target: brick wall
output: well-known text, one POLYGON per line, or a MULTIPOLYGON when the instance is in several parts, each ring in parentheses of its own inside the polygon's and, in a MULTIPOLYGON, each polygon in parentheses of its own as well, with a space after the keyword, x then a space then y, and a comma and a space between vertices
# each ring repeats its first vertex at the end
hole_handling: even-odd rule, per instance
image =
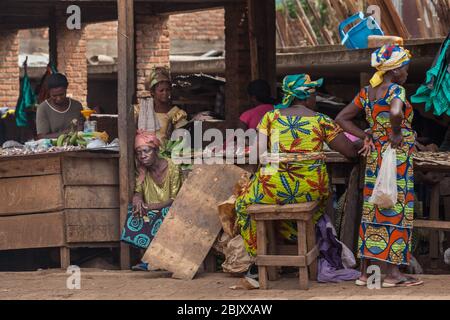
POLYGON ((159 16, 141 15, 137 14, 136 19, 136 66, 137 70, 136 74, 137 78, 137 97, 139 98, 150 94, 145 89, 144 85, 146 77, 148 77, 154 65, 155 66, 169 66, 169 58, 170 42, 168 24, 168 16, 159 16))
POLYGON ((65 15, 60 15, 63 19, 56 24, 57 28, 56 32, 57 38, 57 68, 59 72, 64 73, 67 77, 69 82, 68 95, 86 105, 87 101, 87 72, 86 49, 86 28, 83 24, 81 30, 69 30, 66 26, 66 20, 65 15))
POLYGON ((224 26, 224 9, 217 9, 215 10, 211 10, 182 14, 172 15, 169 20, 169 27, 171 39, 184 40, 221 40, 225 39, 224 26))
POLYGON ((6 106, 15 107, 18 98, 20 87, 19 77, 18 54, 19 52, 18 31, 4 31, 0 30, 0 107, 6 106))
POLYGON ((117 37, 117 31, 118 25, 117 21, 112 21, 110 22, 98 23, 90 24, 86 26, 86 40, 90 41, 91 40, 96 40, 103 39, 101 40, 116 39, 117 37))

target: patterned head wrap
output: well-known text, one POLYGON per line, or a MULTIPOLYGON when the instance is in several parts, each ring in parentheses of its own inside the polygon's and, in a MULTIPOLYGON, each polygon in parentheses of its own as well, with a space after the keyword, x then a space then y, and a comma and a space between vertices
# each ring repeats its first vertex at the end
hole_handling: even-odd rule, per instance
POLYGON ((323 82, 322 78, 315 81, 311 81, 310 76, 306 74, 300 74, 298 75, 289 75, 284 78, 283 83, 283 88, 284 96, 281 104, 276 105, 274 109, 281 109, 288 108, 292 103, 295 98, 300 100, 304 100, 308 98, 311 94, 315 93, 316 89, 315 88, 321 86, 323 82))
POLYGON ((384 45, 372 53, 371 60, 371 66, 377 69, 377 71, 371 79, 370 84, 374 87, 380 85, 383 81, 383 76, 387 71, 399 68, 409 63, 411 58, 410 51, 398 45, 384 45))
MULTIPOLYGON (((161 145, 159 140, 154 133, 142 130, 138 130, 136 134, 135 141, 135 150, 139 147, 146 146, 148 146, 152 148, 157 148, 161 145)), ((139 185, 143 183, 145 178, 146 169, 136 158, 136 166, 138 174, 137 181, 137 185, 139 185)))
POLYGON ((169 69, 166 67, 154 67, 151 72, 145 83, 147 89, 149 90, 152 88, 157 84, 161 82, 171 82, 171 79, 169 69))

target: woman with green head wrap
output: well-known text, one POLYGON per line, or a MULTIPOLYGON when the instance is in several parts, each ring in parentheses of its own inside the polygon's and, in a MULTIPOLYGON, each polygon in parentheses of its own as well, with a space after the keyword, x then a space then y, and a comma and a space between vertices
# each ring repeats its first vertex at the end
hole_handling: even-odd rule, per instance
MULTIPOLYGON (((300 203, 318 200, 321 204, 320 210, 314 218, 315 223, 324 212, 328 191, 328 177, 323 152, 323 148, 326 143, 333 149, 348 157, 355 157, 357 153, 338 125, 331 118, 315 111, 316 98, 315 94, 316 88, 322 85, 322 79, 313 82, 307 74, 285 76, 283 83, 284 98, 282 103, 275 106, 275 110, 266 113, 257 128, 260 134, 259 145, 259 154, 263 154, 267 150, 277 150, 281 153, 295 153, 299 160, 292 162, 279 163, 275 172, 270 172, 270 164, 261 166, 260 170, 253 176, 249 184, 238 198, 236 202, 236 210, 241 231, 248 253, 253 256, 256 254, 256 225, 247 212, 247 207, 254 203, 263 204, 287 204, 300 203)), ((296 236, 294 223, 283 223, 278 231, 287 239, 295 240, 296 236)))

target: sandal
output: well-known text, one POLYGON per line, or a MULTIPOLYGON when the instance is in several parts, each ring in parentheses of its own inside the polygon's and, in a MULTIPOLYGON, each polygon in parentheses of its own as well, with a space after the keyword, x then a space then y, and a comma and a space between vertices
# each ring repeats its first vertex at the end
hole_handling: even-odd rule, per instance
POLYGON ((131 270, 134 271, 148 271, 148 264, 146 263, 141 262, 134 266, 132 266, 131 270))
POLYGON ((408 277, 404 277, 395 283, 390 283, 385 281, 382 283, 382 287, 384 288, 403 287, 409 287, 416 286, 420 285, 424 283, 423 281, 410 276, 408 277))
POLYGON ((360 286, 367 286, 367 280, 356 279, 355 281, 355 285, 360 286))

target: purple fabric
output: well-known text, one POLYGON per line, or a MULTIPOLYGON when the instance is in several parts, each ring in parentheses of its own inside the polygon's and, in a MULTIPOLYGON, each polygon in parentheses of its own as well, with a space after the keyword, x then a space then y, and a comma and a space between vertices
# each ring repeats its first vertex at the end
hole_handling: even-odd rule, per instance
POLYGON ((343 245, 337 240, 335 231, 328 216, 327 215, 323 215, 316 224, 316 238, 319 249, 318 266, 318 282, 337 282, 355 280, 360 277, 360 272, 350 268, 345 268, 342 262, 343 245))

